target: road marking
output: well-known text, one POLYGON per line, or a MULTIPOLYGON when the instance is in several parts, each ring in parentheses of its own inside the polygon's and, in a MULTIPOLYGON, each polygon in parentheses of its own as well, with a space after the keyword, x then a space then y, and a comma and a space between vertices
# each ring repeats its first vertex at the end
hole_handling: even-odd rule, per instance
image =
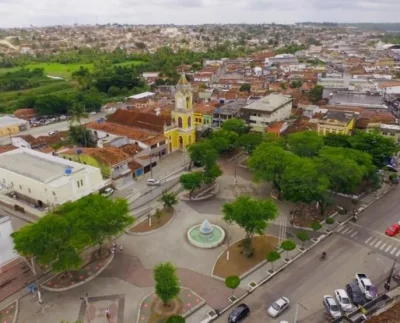
POLYGON ((390 253, 391 254, 393 254, 397 249, 397 247, 394 247, 390 253))
POLYGON ((400 254, 400 250, 396 253, 396 256, 397 258, 400 254))
POLYGON ((380 248, 381 251, 387 244, 385 242, 380 248))
POLYGON ((359 231, 354 231, 356 232, 352 233, 350 237, 352 237, 352 238, 359 233, 357 232, 359 231))
POLYGON ((375 242, 376 242, 378 238, 376 238, 371 242, 368 244, 372 246, 375 242))
POLYGON ((342 226, 338 229, 337 228, 337 232, 340 232, 346 227, 342 226))
POLYGON ((388 252, 392 247, 393 246, 389 245, 388 246, 385 250, 385 252, 388 252))
POLYGON ((346 228, 345 230, 340 233, 345 234, 346 234, 346 232, 353 230, 350 228, 346 228))
POLYGON ((368 243, 373 237, 372 236, 368 238, 365 242, 366 243, 368 243))
POLYGON ((383 242, 379 240, 378 243, 373 247, 378 248, 382 243, 383 242))

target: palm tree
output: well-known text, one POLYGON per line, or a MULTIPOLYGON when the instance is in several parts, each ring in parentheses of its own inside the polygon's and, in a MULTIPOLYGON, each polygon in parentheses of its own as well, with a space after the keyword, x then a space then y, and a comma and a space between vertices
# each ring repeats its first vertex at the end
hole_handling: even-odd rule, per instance
POLYGON ((75 103, 69 111, 70 117, 70 127, 72 127, 72 124, 77 123, 79 124, 79 127, 82 132, 84 139, 85 143, 85 147, 87 147, 87 141, 85 129, 84 130, 81 123, 82 119, 86 119, 88 118, 88 114, 85 109, 84 105, 77 103, 75 103))

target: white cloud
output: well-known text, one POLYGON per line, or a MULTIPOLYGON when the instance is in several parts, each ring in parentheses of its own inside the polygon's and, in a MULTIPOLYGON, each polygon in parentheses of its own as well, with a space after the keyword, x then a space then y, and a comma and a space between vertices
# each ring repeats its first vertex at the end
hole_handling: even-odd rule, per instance
POLYGON ((397 21, 400 4, 400 0, 240 0, 97 0, 0 0, 0 27, 13 27, 37 25, 71 24, 76 21, 80 23, 96 23, 96 15, 99 23, 155 24, 160 23, 189 24, 212 23, 291 23, 299 21, 329 21, 350 22, 365 21, 378 22, 397 21))

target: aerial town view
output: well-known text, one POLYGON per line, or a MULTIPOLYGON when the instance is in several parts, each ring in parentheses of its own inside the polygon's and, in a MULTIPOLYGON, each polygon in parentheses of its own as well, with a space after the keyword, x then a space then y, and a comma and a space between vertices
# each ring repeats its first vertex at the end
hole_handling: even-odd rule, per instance
POLYGON ((134 0, 86 1, 0 0, 0 323, 327 323, 400 323, 400 103, 400 1, 384 0, 345 1, 299 0, 266 1, 152 0, 142 3, 134 0))

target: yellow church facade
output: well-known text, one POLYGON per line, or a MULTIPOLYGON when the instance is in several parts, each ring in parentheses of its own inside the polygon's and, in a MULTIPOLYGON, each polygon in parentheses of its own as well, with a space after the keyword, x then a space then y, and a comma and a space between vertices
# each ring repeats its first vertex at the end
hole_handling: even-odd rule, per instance
POLYGON ((193 98, 191 86, 183 73, 176 87, 175 100, 175 108, 171 113, 172 121, 172 125, 163 132, 168 142, 168 152, 170 153, 174 151, 186 151, 188 146, 195 142, 196 130, 194 121, 193 98))

